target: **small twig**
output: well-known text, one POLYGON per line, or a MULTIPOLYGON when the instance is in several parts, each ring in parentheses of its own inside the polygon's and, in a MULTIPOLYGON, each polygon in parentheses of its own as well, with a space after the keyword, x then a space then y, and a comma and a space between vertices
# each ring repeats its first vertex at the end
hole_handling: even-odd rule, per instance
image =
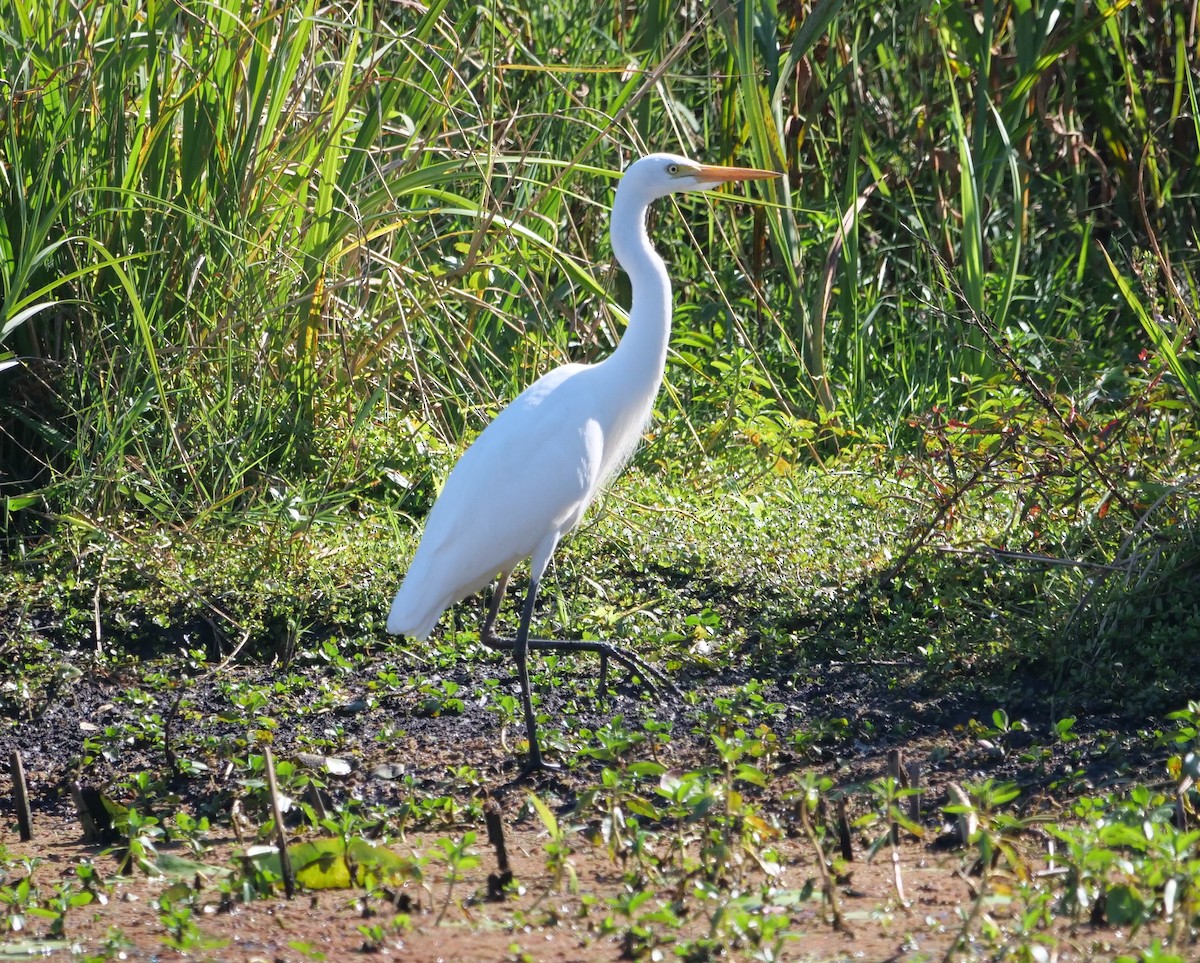
POLYGON ((282 813, 273 757, 270 747, 266 746, 263 751, 269 792, 272 819, 274 823, 277 847, 279 852, 281 869, 286 895, 290 900, 295 894, 295 879, 290 859, 286 834, 283 822, 282 813))
MULTIPOLYGON (((1184 315, 1192 330, 1189 340, 1195 335, 1196 320, 1176 282, 1173 267, 1169 259, 1162 249, 1158 239, 1158 233, 1152 223, 1147 209, 1144 179, 1147 160, 1152 148, 1152 143, 1148 138, 1142 152, 1137 170, 1137 195, 1139 203, 1139 211, 1146 238, 1149 242, 1159 266, 1161 276, 1165 279, 1173 301, 1184 315)), ((1193 7, 1193 18, 1195 15, 1195 7, 1193 7)))
MULTIPOLYGON (((990 867, 984 866, 981 875, 980 883, 974 894, 970 911, 964 919, 958 933, 949 945, 941 963, 952 963, 957 951, 967 943, 971 929, 980 915, 989 891, 989 883, 990 867)), ((973 889, 970 880, 960 872, 960 876, 966 884, 969 891, 973 889)))
MULTIPOLYGON (((221 663, 198 676, 192 679, 184 679, 178 692, 170 707, 164 716, 163 729, 164 756, 168 767, 174 777, 179 775, 177 757, 171 745, 174 725, 182 700, 187 692, 224 670, 238 655, 250 638, 250 629, 243 632, 241 639, 230 653, 221 663)), ((216 626, 212 621, 208 620, 211 627, 216 631, 216 626)))
POLYGON ((306 796, 318 820, 324 820, 329 818, 329 814, 328 809, 325 804, 324 796, 315 782, 311 782, 307 787, 306 796))
POLYGON ((499 873, 489 874, 487 878, 487 899, 491 901, 502 901, 504 897, 504 890, 512 881, 513 877, 507 853, 500 808, 494 799, 488 798, 484 805, 484 817, 488 839, 496 852, 499 873))
POLYGON ((1127 571, 1127 565, 1094 562, 1065 558, 1061 558, 1034 553, 1027 553, 985 546, 981 549, 969 549, 935 545, 934 550, 941 553, 979 557, 989 557, 1001 560, 1026 561, 1051 566, 1058 566, 1097 570, 1108 572, 1127 571))
POLYGON ((102 632, 100 598, 102 581, 104 572, 104 561, 102 560, 93 595, 93 609, 94 631, 95 650, 97 654, 103 654, 102 632))
POLYGON ((921 785, 922 767, 919 760, 914 760, 907 763, 905 768, 908 786, 913 791, 908 800, 910 821, 919 826, 922 818, 921 801, 921 785))
MULTIPOLYGON (((888 751, 887 760, 887 769, 889 777, 893 780, 893 785, 903 789, 906 785, 906 776, 902 764, 902 756, 899 749, 894 748, 888 751)), ((890 818, 889 812, 890 838, 893 849, 899 843, 899 826, 895 819, 890 818)))
MULTIPOLYGON (((890 819, 889 846, 892 865, 894 887, 901 906, 907 910, 909 905, 904 890, 899 851, 899 824, 894 817, 890 819)), ((893 785, 902 788, 908 788, 908 779, 907 770, 903 763, 902 755, 900 749, 891 749, 888 753, 887 766, 889 775, 893 781, 893 785)))
POLYGON ((947 784, 947 793, 954 804, 966 810, 957 814, 957 819, 961 842, 964 847, 969 845, 971 838, 978 829, 978 817, 966 792, 954 782, 947 784))
POLYGON ((20 839, 26 843, 32 840, 32 822, 28 791, 20 750, 14 749, 11 754, 11 766, 14 800, 16 807, 20 839))
MULTIPOLYGON (((819 286, 819 299, 811 320, 813 331, 811 344, 822 345, 825 341, 825 330, 831 302, 835 278, 845 240, 850 235, 859 213, 882 181, 871 181, 858 195, 842 214, 838 230, 831 241, 827 251, 819 286)), ((828 377, 823 369, 823 360, 818 353, 817 357, 804 357, 819 401, 825 412, 833 412, 836 407, 828 377)))
POLYGON ((76 780, 69 781, 69 787, 83 834, 84 841, 88 843, 95 843, 100 841, 100 833, 92 816, 91 811, 84 797, 82 788, 76 780))
POLYGON ((245 849, 247 845, 246 837, 243 832, 243 823, 247 820, 243 810, 243 804, 241 798, 234 798, 230 807, 230 825, 234 832, 239 847, 245 849))
POLYGON ((841 855, 844 860, 848 862, 853 861, 853 847, 848 818, 846 797, 842 796, 838 799, 837 810, 837 822, 836 827, 841 855))
MULTIPOLYGON (((1074 423, 1064 415, 1047 391, 1006 345, 1001 343, 991 329, 984 316, 977 312, 956 284, 954 292, 967 312, 967 323, 979 330, 989 347, 1026 386, 1040 405, 1055 422, 1076 453, 1089 465, 1098 480, 1127 513, 1134 515, 1135 506, 1100 463, 1095 454, 1081 437, 1074 423)), ((938 252, 930 251, 931 255, 938 261, 945 277, 953 277, 938 252)), ((996 451, 1003 450, 1007 445, 1001 444, 996 451)))
POLYGON ((949 495, 941 499, 937 510, 932 517, 922 525, 919 532, 914 536, 897 561, 886 569, 878 578, 878 582, 885 585, 898 576, 912 558, 941 526, 944 519, 959 501, 971 490, 976 487, 980 480, 1012 443, 1011 436, 1006 436, 1002 441, 975 470, 969 478, 957 485, 949 495))
POLYGON ((905 893, 903 884, 901 864, 898 845, 893 842, 890 847, 893 875, 893 880, 895 891, 901 907, 907 912, 910 905, 905 893))
POLYGON ((1196 783, 1192 775, 1185 775, 1177 788, 1175 811, 1176 826, 1181 831, 1186 831, 1188 827, 1188 817, 1186 796, 1196 783))
MULTIPOLYGON (((1200 483, 1200 475, 1190 475, 1174 483, 1155 500, 1138 518, 1132 529, 1122 542, 1114 557, 1112 565, 1113 571, 1124 572, 1127 580, 1132 577, 1138 556, 1134 547, 1140 535, 1150 524, 1149 520, 1162 504, 1179 492, 1200 483)), ((1067 621, 1063 634, 1068 635, 1089 604, 1107 582, 1104 577, 1090 581, 1088 590, 1076 605, 1067 621)), ((1082 657, 1089 658, 1094 656, 1098 647, 1098 640, 1102 638, 1106 627, 1106 616, 1093 633, 1093 645, 1082 657)), ((1060 677, 1065 668, 1065 661, 1060 669, 1060 677)))

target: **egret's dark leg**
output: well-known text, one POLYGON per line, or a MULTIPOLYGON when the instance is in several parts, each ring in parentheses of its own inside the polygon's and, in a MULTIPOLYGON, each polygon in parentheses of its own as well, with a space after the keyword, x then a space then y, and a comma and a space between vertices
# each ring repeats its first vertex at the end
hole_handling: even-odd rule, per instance
POLYGON ((531 583, 522 611, 518 633, 515 639, 499 639, 494 627, 507 587, 511 574, 510 570, 501 573, 493 592, 486 617, 480 631, 480 642, 494 649, 512 649, 516 663, 529 745, 529 758, 524 769, 530 771, 548 767, 541 755, 536 736, 536 721, 532 706, 531 689, 528 673, 528 633, 538 586, 537 580, 531 583))
POLYGON ((529 748, 529 757, 523 768, 527 772, 550 767, 543 761, 537 740, 536 721, 532 705, 531 690, 528 673, 529 630, 539 582, 535 579, 531 581, 526 599, 522 611, 518 633, 512 644, 521 690, 529 748))
POLYGON ((488 645, 497 638, 494 627, 495 622, 505 594, 512 570, 502 572, 493 591, 489 606, 488 612, 480 632, 481 641, 488 645))
POLYGON ((502 573, 495 587, 480 634, 480 642, 494 650, 512 651, 517 665, 530 752, 525 771, 555 767, 545 762, 541 755, 536 736, 536 720, 533 712, 528 672, 528 653, 533 650, 552 650, 593 653, 600 656, 599 693, 601 700, 607 696, 607 672, 610 659, 637 673, 652 690, 660 685, 682 698, 682 693, 662 672, 639 658, 606 642, 589 640, 555 640, 529 639, 529 631, 538 585, 538 580, 532 580, 522 611, 519 629, 515 638, 502 638, 495 632, 495 622, 511 575, 511 571, 502 573))

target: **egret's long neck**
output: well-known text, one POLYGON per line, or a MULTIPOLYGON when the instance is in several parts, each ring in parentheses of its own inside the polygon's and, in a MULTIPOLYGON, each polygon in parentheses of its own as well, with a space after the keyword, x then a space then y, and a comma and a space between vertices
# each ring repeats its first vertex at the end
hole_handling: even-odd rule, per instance
POLYGON ((662 378, 670 333, 672 306, 671 286, 664 262, 651 245, 646 229, 647 204, 623 194, 618 186, 610 221, 611 240, 615 256, 630 278, 632 301, 627 329, 612 357, 613 362, 635 369, 649 369, 645 380, 652 382, 656 389, 662 378))

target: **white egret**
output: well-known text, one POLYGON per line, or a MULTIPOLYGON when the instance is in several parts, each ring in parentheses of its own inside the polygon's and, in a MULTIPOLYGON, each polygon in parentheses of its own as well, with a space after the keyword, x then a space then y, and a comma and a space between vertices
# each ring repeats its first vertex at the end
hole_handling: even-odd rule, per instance
POLYGON ((566 364, 547 373, 530 385, 488 425, 455 465, 428 516, 415 556, 391 605, 386 631, 424 640, 445 609, 498 579, 480 637, 487 647, 514 651, 529 745, 526 771, 546 767, 538 745, 526 659, 530 648, 596 652, 601 656, 601 693, 609 657, 637 670, 649 682, 667 683, 662 674, 606 642, 529 640, 529 628, 539 583, 561 538, 576 526, 605 483, 615 475, 635 449, 648 422, 664 374, 672 312, 671 282, 663 261, 650 244, 645 218, 651 202, 675 192, 707 190, 728 182, 778 177, 774 171, 703 165, 678 155, 655 153, 630 164, 618 184, 610 219, 612 249, 631 282, 632 301, 627 328, 614 353, 597 364, 566 364), (500 638, 493 627, 511 574, 526 558, 531 560, 530 582, 515 639, 500 638))

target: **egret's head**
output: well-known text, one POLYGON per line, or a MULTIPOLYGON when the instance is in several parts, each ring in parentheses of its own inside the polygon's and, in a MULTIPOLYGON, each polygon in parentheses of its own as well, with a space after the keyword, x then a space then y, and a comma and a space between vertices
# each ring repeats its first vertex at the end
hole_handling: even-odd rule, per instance
POLYGON ((780 177, 776 172, 746 168, 705 165, 675 154, 655 153, 641 158, 630 165, 624 173, 620 185, 621 193, 631 193, 647 202, 677 192, 707 190, 728 182, 780 177))

